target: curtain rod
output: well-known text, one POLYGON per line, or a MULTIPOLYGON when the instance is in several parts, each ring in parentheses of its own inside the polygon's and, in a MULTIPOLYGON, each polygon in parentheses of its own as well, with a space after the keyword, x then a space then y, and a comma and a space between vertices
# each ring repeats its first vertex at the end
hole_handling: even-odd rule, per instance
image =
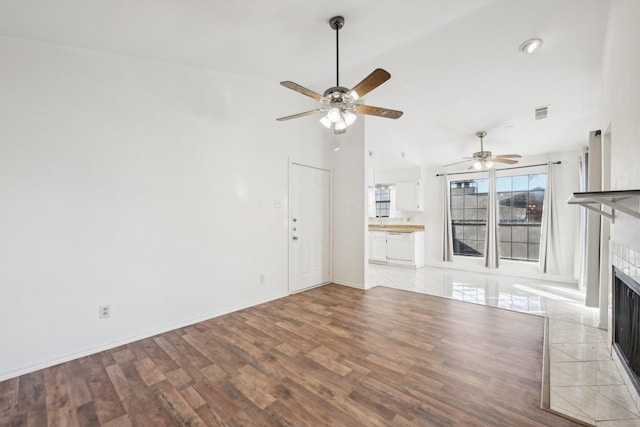
MULTIPOLYGON (((495 169, 496 171, 509 170, 525 168, 541 166, 543 166, 547 165, 547 163, 543 163, 541 164, 530 165, 502 168, 498 169, 498 168, 495 169)), ((473 171, 466 172, 448 173, 447 176, 474 173, 484 172, 487 170, 471 170, 473 171)), ((551 164, 560 164, 563 162, 559 161, 554 161, 556 162, 551 162, 551 164)), ((437 176, 437 177, 446 175, 444 173, 440 173, 435 175, 437 176)))

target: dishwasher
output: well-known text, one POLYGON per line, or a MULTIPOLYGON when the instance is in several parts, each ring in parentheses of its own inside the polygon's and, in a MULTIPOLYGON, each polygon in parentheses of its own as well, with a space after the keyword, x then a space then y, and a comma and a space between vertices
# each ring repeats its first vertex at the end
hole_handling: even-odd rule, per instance
POLYGON ((406 261, 413 261, 414 237, 414 233, 405 233, 387 232, 387 253, 386 255, 387 259, 406 261))

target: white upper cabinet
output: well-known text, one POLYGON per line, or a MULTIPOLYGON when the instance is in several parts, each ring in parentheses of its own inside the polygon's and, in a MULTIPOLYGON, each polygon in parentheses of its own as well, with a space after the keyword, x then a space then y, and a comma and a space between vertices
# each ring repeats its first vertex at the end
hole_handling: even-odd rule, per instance
MULTIPOLYGON (((401 216, 399 212, 419 212, 424 210, 423 204, 424 198, 422 186, 422 171, 420 167, 416 166, 393 169, 375 169, 373 173, 376 187, 387 187, 391 188, 391 209, 390 216, 401 216)), ((371 187, 368 195, 369 201, 369 217, 375 217, 375 190, 372 194, 371 187)), ((373 174, 368 171, 369 177, 373 174)))
POLYGON ((407 181, 397 182, 395 186, 396 202, 396 210, 401 211, 423 211, 424 207, 424 194, 421 183, 421 180, 411 180, 407 181))

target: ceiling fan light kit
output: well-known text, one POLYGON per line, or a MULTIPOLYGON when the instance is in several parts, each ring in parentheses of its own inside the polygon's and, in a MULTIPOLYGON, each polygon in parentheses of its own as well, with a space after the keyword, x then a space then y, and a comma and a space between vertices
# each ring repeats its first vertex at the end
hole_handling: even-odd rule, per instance
POLYGON ((281 85, 321 102, 323 107, 305 112, 279 118, 278 122, 320 113, 327 113, 320 119, 320 123, 329 129, 333 129, 335 134, 342 134, 356 121, 358 113, 394 119, 400 118, 404 112, 383 108, 354 103, 390 78, 390 74, 385 70, 378 68, 363 80, 351 89, 340 86, 339 81, 339 31, 344 25, 344 17, 336 16, 329 21, 330 27, 336 31, 336 86, 329 88, 321 95, 311 90, 290 81, 282 81, 281 85))
POLYGON ((449 164, 442 166, 445 167, 464 163, 473 162, 469 169, 481 170, 482 169, 489 169, 494 167, 496 163, 511 164, 515 164, 519 161, 513 159, 522 157, 517 154, 493 155, 491 151, 484 151, 483 138, 487 135, 487 131, 479 131, 475 134, 480 140, 481 150, 473 153, 472 157, 462 161, 449 164))

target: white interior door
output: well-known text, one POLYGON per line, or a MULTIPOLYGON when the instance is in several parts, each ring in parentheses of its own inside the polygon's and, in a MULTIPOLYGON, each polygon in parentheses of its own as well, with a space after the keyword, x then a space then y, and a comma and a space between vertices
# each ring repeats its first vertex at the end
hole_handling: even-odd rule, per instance
POLYGON ((291 164, 291 200, 290 223, 291 282, 290 287, 291 292, 295 292, 325 283, 330 282, 330 175, 329 171, 296 164, 291 164))

